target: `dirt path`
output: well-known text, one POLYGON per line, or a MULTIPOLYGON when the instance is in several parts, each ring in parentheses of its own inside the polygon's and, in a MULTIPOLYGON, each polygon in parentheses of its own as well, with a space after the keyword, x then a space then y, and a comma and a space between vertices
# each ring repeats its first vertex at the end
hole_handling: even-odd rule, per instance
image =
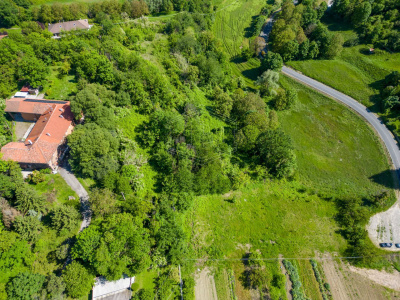
POLYGON ((351 271, 371 280, 381 285, 400 292, 400 272, 396 271, 392 272, 394 273, 389 273, 385 271, 381 271, 370 269, 365 269, 359 268, 352 266, 348 266, 351 271))
POLYGON ((290 280, 289 275, 284 266, 282 262, 283 257, 280 253, 279 257, 279 261, 280 267, 282 271, 286 278, 286 282, 285 287, 286 293, 288 300, 292 300, 292 296, 291 292, 292 288, 292 283, 290 280))
POLYGON ((377 284, 378 282, 383 283, 387 278, 395 286, 398 280, 400 285, 400 277, 394 277, 394 275, 374 270, 359 269, 348 265, 339 260, 333 260, 330 254, 324 254, 322 258, 321 264, 325 275, 326 281, 330 284, 332 296, 334 300, 375 300, 396 299, 400 299, 400 293, 387 290, 384 286, 377 284), (389 277, 385 277, 388 275, 393 275, 389 277))
POLYGON ((196 282, 195 287, 195 300, 218 300, 217 295, 214 278, 209 269, 206 267, 198 273, 196 274, 195 279, 196 282))
POLYGON ((342 272, 338 272, 338 267, 335 261, 331 260, 329 255, 324 254, 323 258, 327 260, 322 261, 322 265, 325 276, 327 281, 330 285, 330 289, 334 300, 343 300, 352 299, 348 296, 349 292, 346 287, 345 280, 342 272))

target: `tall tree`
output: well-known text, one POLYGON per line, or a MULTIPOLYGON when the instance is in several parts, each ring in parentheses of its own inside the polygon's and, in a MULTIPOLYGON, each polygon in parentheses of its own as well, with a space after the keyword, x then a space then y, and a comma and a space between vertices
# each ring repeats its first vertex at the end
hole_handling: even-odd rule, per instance
POLYGON ((284 177, 289 177, 293 175, 296 169, 296 160, 293 145, 291 139, 283 131, 279 130, 269 130, 265 132, 258 137, 257 144, 257 152, 260 162, 266 166, 269 172, 279 178, 284 177))
POLYGON ((77 261, 73 261, 72 263, 68 265, 64 271, 62 276, 64 280, 66 286, 66 290, 68 295, 73 298, 79 298, 88 295, 94 283, 94 276, 89 273, 87 269, 79 263, 77 261))
POLYGON ((38 274, 34 274, 25 272, 19 274, 10 281, 7 285, 7 291, 8 299, 13 300, 29 300, 34 299, 39 296, 39 294, 43 286, 45 280, 45 276, 38 274))

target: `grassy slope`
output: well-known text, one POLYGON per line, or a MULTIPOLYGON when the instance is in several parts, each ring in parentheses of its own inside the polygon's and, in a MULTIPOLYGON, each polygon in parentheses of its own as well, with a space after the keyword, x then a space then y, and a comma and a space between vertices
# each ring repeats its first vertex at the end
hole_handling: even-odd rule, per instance
POLYGON ((213 31, 216 36, 217 37, 222 40, 224 46, 232 62, 231 65, 233 73, 237 76, 243 75, 246 82, 250 87, 254 86, 253 81, 258 75, 259 60, 254 58, 249 60, 248 62, 243 62, 234 58, 241 53, 241 47, 248 47, 250 42, 249 38, 245 37, 246 28, 250 27, 252 17, 258 15, 262 7, 266 4, 266 0, 253 0, 243 1, 223 0, 221 1, 216 1, 219 8, 222 7, 226 7, 215 15, 215 20, 213 26, 213 31))
MULTIPOLYGON (((344 48, 342 53, 335 60, 320 60, 294 61, 287 64, 303 73, 337 89, 347 94, 369 107, 373 107, 374 111, 379 111, 380 108, 375 95, 378 93, 379 83, 386 75, 395 70, 400 71, 400 53, 391 54, 386 52, 372 55, 367 54, 370 45, 359 45, 354 47, 344 48)), ((332 31, 339 33, 343 36, 345 40, 356 37, 355 32, 350 29, 345 25, 338 24, 327 21, 328 28, 332 31)))
POLYGON ((392 187, 392 179, 388 161, 383 149, 377 137, 361 118, 344 106, 288 78, 281 78, 284 86, 290 85, 296 89, 299 95, 299 101, 293 109, 279 114, 281 124, 285 132, 291 136, 294 142, 299 169, 299 180, 318 191, 322 191, 331 195, 352 194, 360 196, 367 196, 378 192, 385 188, 381 183, 392 187))
POLYGON ((238 244, 250 244, 273 256, 281 253, 287 256, 304 254, 313 255, 313 251, 339 251, 346 242, 334 231, 338 228, 333 218, 336 213, 335 204, 320 199, 315 192, 320 192, 338 196, 353 193, 360 196, 365 196, 381 191, 384 187, 369 178, 376 176, 376 181, 391 184, 392 180, 390 172, 386 172, 389 166, 385 155, 373 132, 361 119, 346 108, 288 79, 284 79, 284 84, 290 84, 298 90, 300 101, 293 110, 279 115, 283 129, 292 137, 295 145, 299 168, 299 180, 295 182, 275 181, 255 184, 233 194, 236 202, 231 204, 226 197, 217 195, 197 197, 193 210, 188 214, 188 224, 195 224, 189 230, 194 233, 194 244, 200 255, 206 252, 221 257, 240 257, 241 252, 236 249, 238 244), (276 241, 276 245, 271 245, 268 241, 276 241))

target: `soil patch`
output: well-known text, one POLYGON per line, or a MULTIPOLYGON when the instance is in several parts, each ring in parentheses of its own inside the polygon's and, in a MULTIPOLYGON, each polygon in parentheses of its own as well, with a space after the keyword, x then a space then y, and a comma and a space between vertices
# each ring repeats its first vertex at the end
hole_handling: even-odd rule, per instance
POLYGON ((358 271, 357 268, 352 267, 338 259, 333 259, 330 254, 324 254, 321 263, 327 281, 330 285, 333 299, 338 300, 359 300, 357 299, 370 300, 399 299, 400 293, 394 291, 390 291, 383 286, 376 283, 376 280, 369 279, 378 275, 373 272, 369 273, 369 271, 376 271, 372 270, 358 271))
MULTIPOLYGON (((387 242, 396 243, 400 243, 400 203, 399 201, 388 210, 377 214, 371 217, 370 221, 367 227, 368 232, 370 238, 375 245, 379 247, 379 243, 389 243, 387 242)), ((392 251, 400 251, 400 249, 393 246, 390 248, 385 248, 385 250, 392 251)))
POLYGON ((281 269, 283 274, 284 274, 286 278, 286 282, 285 287, 286 293, 288 300, 292 300, 292 296, 291 292, 292 288, 292 283, 289 276, 288 271, 287 273, 286 269, 283 264, 282 261, 283 256, 280 253, 279 258, 280 269, 281 269))
POLYGON ((394 271, 393 273, 389 273, 385 271, 381 271, 370 269, 366 269, 358 268, 353 266, 349 266, 350 271, 361 275, 381 285, 389 288, 396 291, 400 291, 400 272, 399 272, 395 270, 394 271))
POLYGON ((195 288, 195 299, 198 300, 218 300, 217 295, 214 278, 209 269, 205 268, 195 275, 195 279, 196 283, 195 288))

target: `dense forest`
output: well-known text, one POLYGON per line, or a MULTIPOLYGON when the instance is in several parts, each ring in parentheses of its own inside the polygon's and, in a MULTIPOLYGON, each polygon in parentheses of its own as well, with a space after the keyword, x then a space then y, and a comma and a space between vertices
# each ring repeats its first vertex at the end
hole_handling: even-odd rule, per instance
MULTIPOLYGON (((194 299, 194 250, 183 227, 183 214, 192 206, 194 198, 201 195, 220 194, 239 189, 251 181, 296 179, 297 165, 292 139, 280 128, 277 111, 290 110, 296 103, 298 96, 295 90, 280 84, 280 70, 284 61, 295 59, 334 58, 344 42, 318 22, 328 8, 324 2, 320 5, 306 1, 296 6, 286 1, 271 34, 271 51, 263 58, 254 89, 247 86, 243 78, 232 73, 228 57, 221 42, 212 34, 213 12, 219 8, 204 0, 176 0, 116 1, 32 6, 28 0, 5 0, 0 3, 0 27, 20 26, 21 30, 8 29, 8 37, 0 41, 0 98, 6 98, 27 82, 34 87, 42 87, 54 75, 61 78, 72 75, 76 88, 64 100, 69 100, 77 125, 67 141, 70 148, 69 159, 73 172, 83 179, 93 179, 94 183, 89 192, 93 219, 89 227, 78 234, 81 219, 79 200, 61 201, 57 191, 41 194, 34 188, 46 181, 49 170, 36 171, 24 181, 17 163, 0 161, 0 299, 50 299, 79 298, 89 294, 96 276, 104 276, 110 280, 120 279, 123 274, 134 276, 147 269, 158 270, 156 290, 144 289, 137 291, 133 299, 168 299, 171 290, 178 288, 176 276, 178 264, 182 266, 184 299, 194 299), (95 25, 88 31, 72 32, 57 40, 37 22, 45 23, 71 20, 88 17, 95 25), (172 11, 182 12, 162 22, 153 22, 140 16, 172 11), (131 115, 135 118, 133 127, 121 120, 131 115), (135 119, 144 120, 138 127, 135 119)), ((350 241, 352 253, 374 254, 364 243, 367 234, 363 228, 367 212, 364 203, 352 199, 343 203, 343 217, 340 221, 350 241)), ((10 121, 4 115, 4 100, 1 105, 0 145, 11 141, 10 121)), ((388 195, 384 193, 370 200, 378 207, 387 201, 388 195)))

